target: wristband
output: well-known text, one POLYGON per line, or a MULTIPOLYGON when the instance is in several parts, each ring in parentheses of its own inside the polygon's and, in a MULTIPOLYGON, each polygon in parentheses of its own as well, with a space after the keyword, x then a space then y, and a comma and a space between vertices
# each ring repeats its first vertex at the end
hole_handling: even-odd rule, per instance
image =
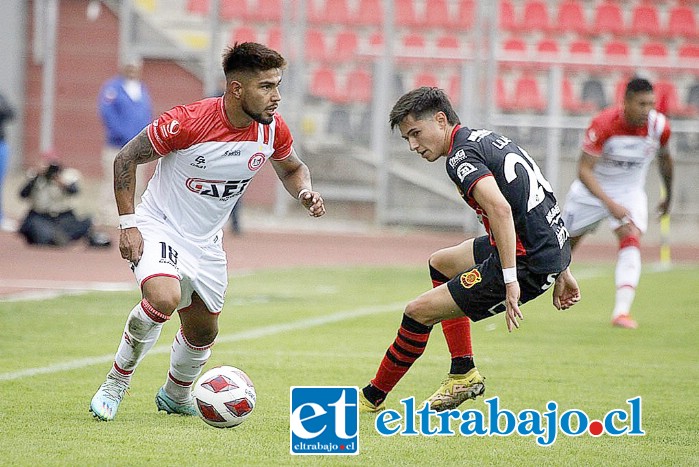
POLYGON ((301 200, 301 197, 306 193, 310 193, 311 191, 311 190, 307 188, 303 188, 305 189, 300 190, 297 196, 297 199, 300 200, 301 200))
POLYGON ((504 282, 506 284, 518 281, 517 276, 517 271, 516 267, 512 267, 510 268, 503 268, 502 270, 504 282))
POLYGON ((127 214, 119 216, 119 229, 122 230, 130 228, 134 228, 137 227, 136 218, 135 214, 127 214))

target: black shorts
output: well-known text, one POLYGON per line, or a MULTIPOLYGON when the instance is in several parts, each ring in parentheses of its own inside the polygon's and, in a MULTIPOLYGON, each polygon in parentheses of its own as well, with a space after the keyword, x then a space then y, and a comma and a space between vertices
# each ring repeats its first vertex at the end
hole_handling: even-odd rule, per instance
MULTIPOLYGON (((505 311, 506 288, 503 277, 502 268, 496 248, 490 244, 488 236, 475 238, 473 247, 474 251, 475 266, 470 270, 462 272, 447 282, 448 288, 454 300, 464 313, 473 321, 478 321, 505 311)), ((526 265, 518 262, 517 275, 520 288, 520 304, 525 303, 539 296, 552 286, 560 272, 552 273, 535 273, 529 270, 526 265)))

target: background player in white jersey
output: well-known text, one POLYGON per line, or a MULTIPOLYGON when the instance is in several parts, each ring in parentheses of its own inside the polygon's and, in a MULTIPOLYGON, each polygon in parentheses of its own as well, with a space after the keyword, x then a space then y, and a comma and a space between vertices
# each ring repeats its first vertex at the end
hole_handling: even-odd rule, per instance
MULTIPOLYGON (((436 88, 422 87, 405 94, 394 105, 390 117, 392 129, 397 126, 410 148, 430 163, 444 157, 447 172, 466 202, 481 218, 488 234, 439 251, 430 257, 430 266, 443 276, 443 282, 406 305, 397 337, 384 356, 374 378, 360 393, 360 412, 377 412, 384 409, 384 399, 424 351, 434 324, 455 319, 478 321, 504 312, 508 330, 518 327, 522 315, 518 305, 532 300, 554 285, 553 302, 557 309, 567 309, 580 299, 579 287, 569 270, 571 251, 567 232, 560 215, 560 210, 550 185, 532 158, 508 138, 488 130, 473 130, 461 125, 458 117, 443 91, 436 88)), ((450 374, 441 386, 427 401, 435 411, 452 410, 463 402, 483 394, 483 380, 472 361, 467 374, 450 374)), ((447 340, 455 338, 470 339, 469 328, 464 328, 461 335, 445 334, 447 340)))
POLYGON ((155 400, 158 410, 185 415, 195 415, 190 389, 209 357, 218 329, 218 314, 222 310, 227 283, 226 256, 222 247, 222 231, 236 202, 264 163, 269 159, 286 190, 300 201, 315 218, 326 212, 320 194, 312 190, 309 170, 294 151, 288 127, 276 110, 281 98, 279 90, 285 59, 275 51, 257 43, 243 43, 227 49, 222 60, 227 84, 225 95, 173 108, 155 120, 120 151, 115 160, 115 194, 120 220, 120 253, 131 264, 142 291, 142 301, 131 310, 111 370, 90 403, 90 409, 97 419, 110 420, 114 418, 137 365, 158 339, 163 324, 178 309, 181 325, 173 341, 168 375, 155 400), (140 204, 134 210, 134 197, 136 166, 158 159, 157 167, 140 204))
POLYGON ((623 105, 606 109, 596 116, 587 130, 578 167, 578 177, 571 186, 565 203, 563 217, 571 236, 572 248, 576 246, 582 237, 593 230, 603 219, 608 218, 610 226, 618 238, 619 246, 615 276, 616 292, 615 305, 612 314, 612 325, 635 330, 637 323, 629 316, 641 272, 640 238, 647 229, 648 213, 645 184, 648 168, 653 159, 658 156, 659 168, 665 191, 665 197, 657 207, 661 216, 669 212, 672 193, 673 165, 668 146, 670 135, 670 126, 666 117, 655 110, 655 97, 651 83, 645 79, 635 77, 627 84, 623 105))

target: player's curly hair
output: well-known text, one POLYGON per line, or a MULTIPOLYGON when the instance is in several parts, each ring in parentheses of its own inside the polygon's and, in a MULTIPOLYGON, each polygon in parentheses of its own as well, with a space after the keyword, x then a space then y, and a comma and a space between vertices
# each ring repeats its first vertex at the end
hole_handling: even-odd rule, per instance
POLYGON ((288 62, 276 51, 269 48, 262 44, 251 42, 236 43, 232 47, 229 47, 224 51, 222 64, 224 73, 228 77, 230 73, 243 72, 257 72, 269 70, 275 68, 284 68, 288 62))
POLYGON ((433 115, 441 110, 446 116, 449 124, 454 125, 460 124, 459 118, 444 91, 436 87, 420 87, 405 94, 396 102, 390 114, 389 120, 392 129, 399 125, 401 121, 409 115, 413 115, 415 119, 420 119, 428 115, 433 115))

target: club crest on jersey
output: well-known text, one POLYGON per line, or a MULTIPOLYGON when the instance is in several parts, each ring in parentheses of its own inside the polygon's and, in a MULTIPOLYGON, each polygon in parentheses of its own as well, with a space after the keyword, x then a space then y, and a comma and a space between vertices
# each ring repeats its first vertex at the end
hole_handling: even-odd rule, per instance
POLYGON ((266 156, 262 153, 256 153, 249 159, 248 163, 248 167, 251 171, 255 171, 259 169, 264 163, 266 159, 266 156))
POLYGON ((242 194, 249 183, 251 179, 241 180, 209 180, 198 178, 189 178, 186 182, 186 186, 191 192, 225 201, 242 194))
POLYGON ((480 282, 481 282, 482 278, 480 273, 477 269, 473 269, 469 271, 462 274, 460 278, 461 285, 465 288, 468 289, 480 282))

